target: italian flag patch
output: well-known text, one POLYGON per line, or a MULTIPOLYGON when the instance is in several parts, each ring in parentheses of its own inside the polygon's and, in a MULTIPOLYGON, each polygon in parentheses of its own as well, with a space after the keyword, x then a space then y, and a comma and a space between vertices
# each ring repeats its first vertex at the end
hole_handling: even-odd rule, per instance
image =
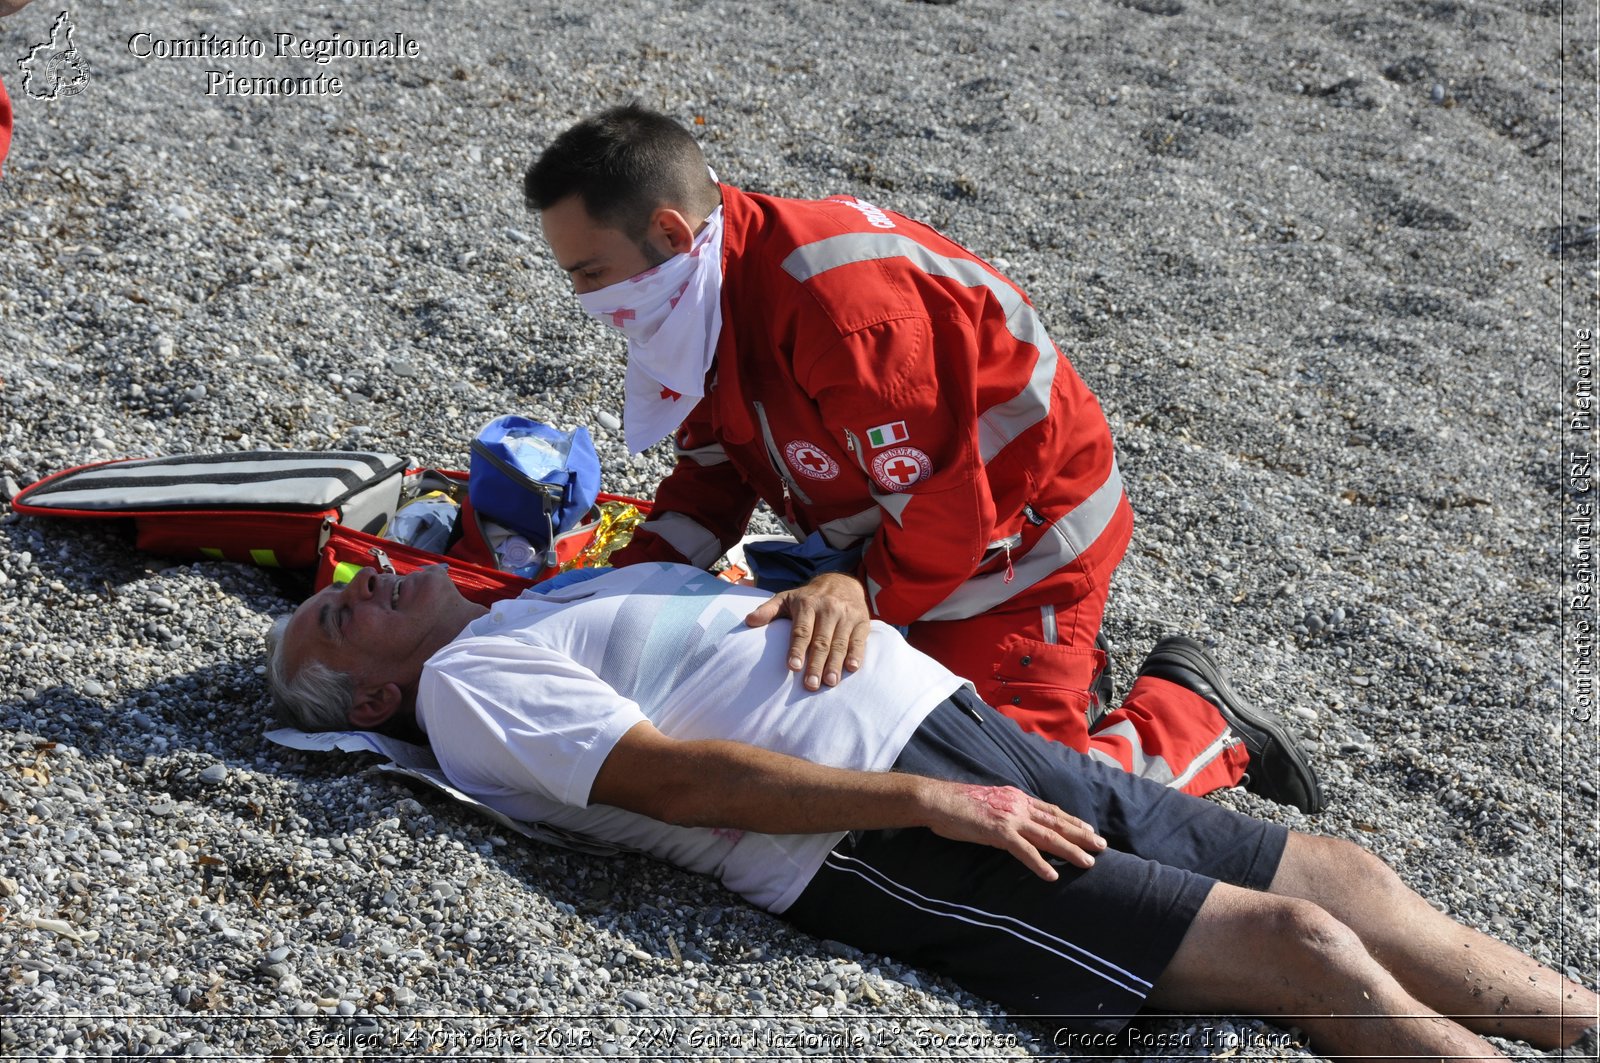
POLYGON ((905 441, 910 437, 905 422, 902 420, 870 428, 867 433, 867 439, 873 448, 880 448, 905 441))

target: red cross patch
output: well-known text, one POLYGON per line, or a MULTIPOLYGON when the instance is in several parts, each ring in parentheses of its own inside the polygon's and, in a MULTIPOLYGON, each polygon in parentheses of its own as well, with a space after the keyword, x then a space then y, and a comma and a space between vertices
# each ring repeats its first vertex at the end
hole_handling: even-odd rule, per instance
POLYGON ((932 474, 931 461, 923 451, 914 447, 902 446, 888 449, 874 456, 872 464, 873 475, 879 484, 890 491, 903 492, 932 474))
POLYGON ((810 478, 820 480, 830 480, 839 476, 840 468, 837 462, 821 448, 814 444, 803 440, 795 440, 786 445, 784 453, 786 460, 795 471, 810 478))

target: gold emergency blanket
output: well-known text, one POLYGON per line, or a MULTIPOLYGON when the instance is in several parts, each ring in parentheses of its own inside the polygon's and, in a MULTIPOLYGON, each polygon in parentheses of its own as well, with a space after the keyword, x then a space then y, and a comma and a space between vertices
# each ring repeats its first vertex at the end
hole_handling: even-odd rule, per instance
POLYGON ((609 564, 610 555, 630 542, 635 528, 647 518, 635 505, 621 502, 601 502, 599 506, 600 514, 588 544, 575 557, 559 566, 562 572, 580 568, 604 567, 609 564))

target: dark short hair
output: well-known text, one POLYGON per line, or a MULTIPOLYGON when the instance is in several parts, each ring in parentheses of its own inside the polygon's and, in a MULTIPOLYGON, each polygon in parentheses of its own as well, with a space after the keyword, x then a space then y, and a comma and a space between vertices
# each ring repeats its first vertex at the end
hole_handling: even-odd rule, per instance
POLYGON ((598 223, 620 230, 634 240, 643 236, 652 213, 663 204, 704 210, 714 209, 718 194, 698 144, 688 130, 667 116, 633 102, 603 111, 573 126, 558 136, 528 169, 524 178, 524 198, 529 210, 542 211, 576 193, 590 216, 598 223))

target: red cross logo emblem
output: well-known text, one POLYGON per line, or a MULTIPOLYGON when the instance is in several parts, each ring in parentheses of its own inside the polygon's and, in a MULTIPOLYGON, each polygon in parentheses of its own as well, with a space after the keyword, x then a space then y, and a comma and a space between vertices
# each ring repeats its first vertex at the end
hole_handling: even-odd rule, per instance
POLYGON ((791 467, 801 474, 813 479, 822 480, 831 480, 838 476, 840 469, 838 463, 820 447, 805 440, 796 440, 785 446, 785 457, 791 467))
POLYGON ((920 469, 915 463, 906 458, 900 458, 888 464, 885 468, 886 475, 898 484, 907 485, 914 482, 919 477, 920 469))
POLYGON ((613 326, 619 329, 623 328, 626 322, 632 320, 637 316, 633 309, 619 309, 608 314, 613 326))
POLYGON ((682 397, 681 393, 675 391, 667 387, 663 386, 660 392, 660 398, 664 400, 670 399, 672 401, 676 402, 682 397))
POLYGON ((902 446, 886 450, 874 457, 872 467, 874 477, 881 486, 892 492, 903 492, 930 475, 932 471, 931 461, 923 451, 914 447, 902 446))

